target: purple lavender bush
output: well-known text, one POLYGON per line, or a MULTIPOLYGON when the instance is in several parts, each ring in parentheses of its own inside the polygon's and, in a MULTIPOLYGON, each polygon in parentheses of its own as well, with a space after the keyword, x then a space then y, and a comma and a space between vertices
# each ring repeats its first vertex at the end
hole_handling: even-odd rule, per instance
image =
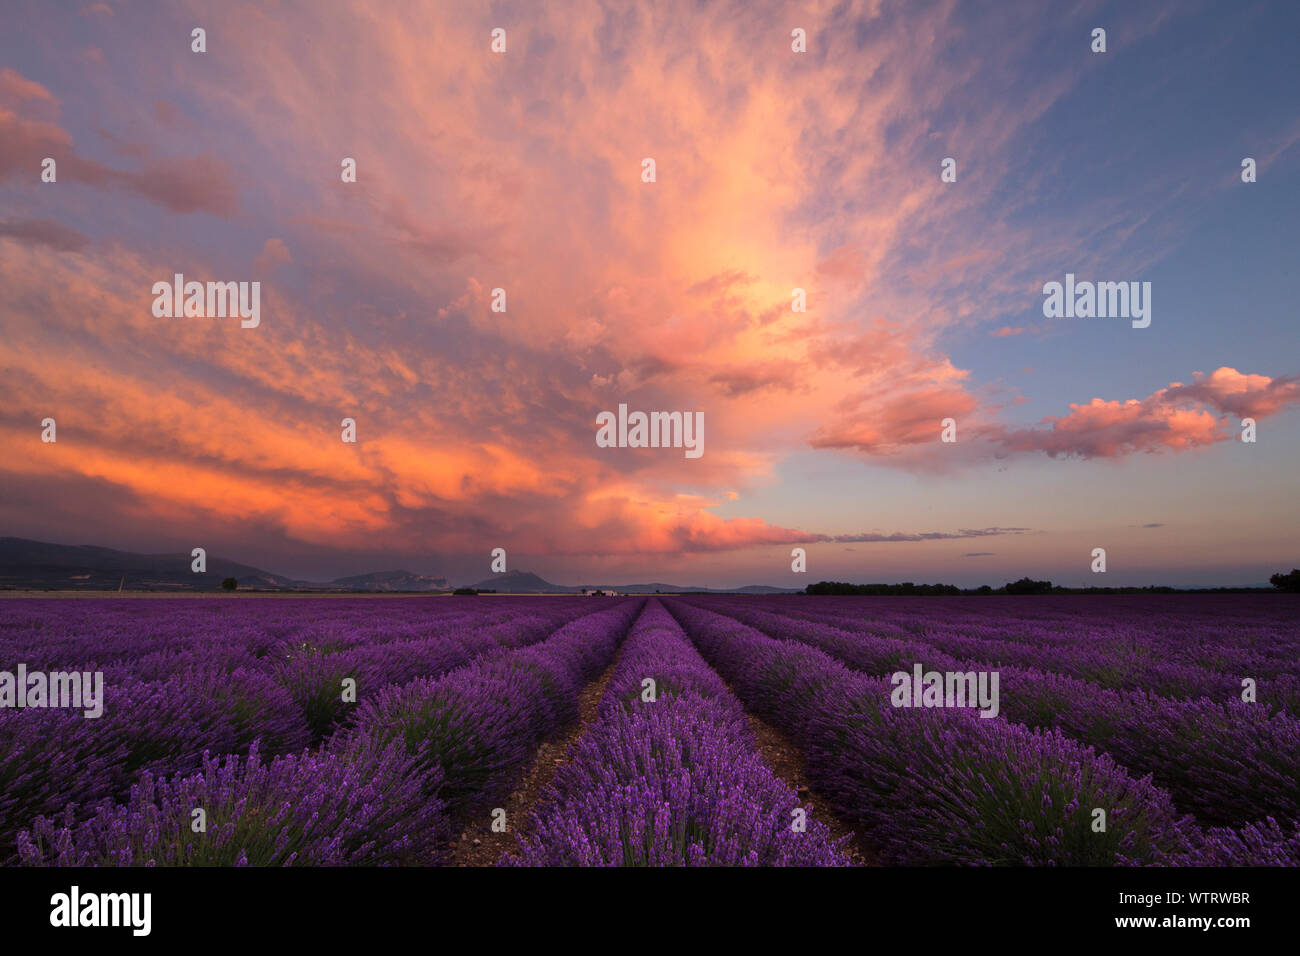
POLYGON ((59 813, 69 804, 86 805, 101 798, 124 796, 142 769, 158 774, 191 773, 201 765, 204 753, 246 753, 256 744, 264 754, 296 752, 308 743, 309 731, 301 711, 272 679, 257 671, 188 670, 161 681, 133 681, 104 687, 103 716, 91 720, 78 711, 0 709, 0 811, 0 860, 11 856, 13 835, 35 815, 59 813))
POLYGON ((198 774, 160 777, 145 771, 123 805, 106 801, 88 813, 69 808, 61 818, 40 817, 18 836, 18 855, 23 865, 90 866, 339 866, 417 864, 432 863, 446 838, 438 802, 427 797, 437 782, 424 779, 414 761, 397 747, 376 751, 360 744, 346 750, 279 756, 264 764, 255 744, 247 754, 218 758, 205 754, 198 774), (195 833, 192 828, 196 808, 206 813, 206 832, 195 833))
POLYGON ((125 777, 121 768, 128 755, 126 744, 112 734, 98 733, 78 711, 0 709, 0 866, 15 856, 17 832, 38 815, 59 813, 70 803, 98 801, 119 793, 125 777))
POLYGON ((29 599, 7 603, 0 618, 0 669, 104 671, 104 716, 94 720, 70 710, 0 708, 0 863, 200 865, 439 863, 454 821, 502 800, 517 783, 544 738, 575 720, 581 690, 622 652, 597 714, 534 814, 512 864, 671 865, 842 864, 842 852, 811 817, 805 834, 788 828, 799 799, 759 759, 746 710, 783 730, 802 750, 815 787, 842 819, 861 827, 885 863, 988 865, 1297 865, 1300 850, 1300 597, 1186 596, 901 598, 700 595, 657 601, 592 602, 590 598, 189 600, 182 602, 29 599), (928 670, 999 670, 1000 717, 985 721, 964 710, 892 708, 882 677, 919 662, 928 670), (206 835, 188 829, 196 799, 209 811, 206 835), (357 680, 358 704, 342 701, 343 678, 357 680), (1239 699, 1246 676, 1257 682, 1257 703, 1239 699), (646 677, 655 680, 657 701, 640 700, 646 677), (1107 810, 1107 830, 1093 832, 1095 809, 1107 810))
POLYGON ((321 741, 354 716, 358 704, 394 684, 404 684, 419 676, 435 676, 472 662, 474 656, 456 641, 425 640, 368 646, 327 654, 312 648, 280 652, 272 672, 275 680, 287 690, 308 724, 313 742, 321 741), (355 681, 356 702, 344 702, 342 690, 345 678, 355 681))
POLYGON ((692 605, 725 607, 728 615, 753 625, 765 634, 817 648, 867 675, 882 675, 921 660, 929 670, 996 669, 1000 671, 1002 716, 1027 727, 1058 731, 1107 754, 1133 774, 1151 774, 1158 785, 1169 791, 1177 807, 1208 825, 1237 825, 1275 815, 1289 820, 1300 816, 1300 720, 1292 715, 1297 678, 1286 675, 1259 681, 1259 702, 1250 705, 1239 700, 1240 680, 1183 664, 1153 659, 1154 649, 1119 658, 1103 649, 1058 645, 1040 634, 1023 652, 1008 655, 1015 661, 1047 661, 1084 677, 997 663, 997 651, 1013 645, 990 634, 946 636, 932 644, 874 636, 875 622, 862 623, 863 633, 854 633, 824 623, 806 603, 791 616, 710 598, 690 600, 692 605), (1143 690, 1107 686, 1135 683, 1151 687, 1143 690), (1181 696, 1171 699, 1158 693, 1174 689, 1181 696), (982 661, 978 652, 981 647, 991 649, 982 661), (1042 647, 1056 648, 1052 654, 1041 654, 1042 647), (959 651, 962 657, 951 657, 945 650, 959 651))
POLYGON ((1209 828, 1192 848, 1171 860, 1171 865, 1184 866, 1276 866, 1293 867, 1300 866, 1300 824, 1293 824, 1287 829, 1270 817, 1256 824, 1248 824, 1240 829, 1226 828, 1209 828))
POLYGON ((519 853, 501 861, 514 866, 578 865, 595 866, 839 866, 847 862, 823 824, 809 819, 801 832, 791 829, 796 812, 804 809, 795 793, 773 775, 756 750, 741 705, 688 642, 673 618, 654 600, 635 624, 601 704, 599 719, 580 739, 533 814, 519 853), (655 700, 642 701, 643 680, 654 680, 655 700))
POLYGON ((1147 692, 1110 690, 1058 675, 1019 671, 1003 671, 1002 710, 1006 718, 1032 727, 1057 728, 1067 735, 1102 750, 1135 773, 1149 773, 1170 792, 1181 809, 1194 813, 1203 824, 1237 825, 1273 817, 1300 818, 1300 719, 1241 701, 1171 700, 1147 692))
POLYGON ((1153 785, 1149 777, 1135 779, 1111 758, 1054 732, 1033 732, 1005 721, 985 720, 966 710, 893 708, 889 703, 889 684, 866 680, 853 689, 830 695, 809 729, 808 770, 826 796, 875 834, 883 862, 907 865, 1111 865, 1132 860, 1159 861, 1185 848, 1193 833, 1189 821, 1180 817, 1167 793, 1153 785), (1098 833, 1092 825, 1097 808, 1105 811, 1106 830, 1098 833))
POLYGON ((603 719, 579 740, 570 762, 562 767, 533 817, 519 854, 502 861, 508 865, 659 866, 840 866, 847 862, 821 822, 808 818, 805 832, 792 832, 793 811, 803 808, 797 796, 775 777, 749 742, 734 733, 731 706, 687 692, 656 705, 647 704, 603 719))
POLYGON ((354 730, 377 746, 398 740, 426 771, 440 770, 438 794, 453 815, 486 805, 507 793, 545 736, 577 718, 577 698, 582 686, 609 664, 642 602, 629 600, 603 612, 587 615, 562 627, 546 641, 487 662, 466 667, 436 679, 419 678, 401 687, 389 688, 363 705, 354 730))
POLYGON ((839 813, 866 825, 884 860, 914 865, 945 864, 1107 865, 1160 860, 1186 846, 1189 822, 1177 816, 1167 794, 1144 780, 1134 780, 1111 759, 1060 737, 958 711, 898 709, 890 706, 887 682, 858 675, 821 651, 796 643, 774 640, 734 620, 678 601, 667 604, 703 653, 752 709, 790 734, 805 749, 811 779, 839 813), (1107 810, 1106 832, 1094 833, 1089 825, 1094 808, 1107 810))

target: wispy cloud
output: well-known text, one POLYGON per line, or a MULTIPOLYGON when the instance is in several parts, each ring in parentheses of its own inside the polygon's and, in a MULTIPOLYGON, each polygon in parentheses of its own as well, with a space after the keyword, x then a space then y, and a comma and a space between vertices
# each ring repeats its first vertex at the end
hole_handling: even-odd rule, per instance
POLYGON ((833 536, 832 540, 839 542, 908 542, 957 539, 1026 534, 1031 533, 1032 529, 1026 528, 994 528, 980 529, 964 529, 952 532, 923 532, 911 533, 897 532, 889 534, 874 533, 833 536))

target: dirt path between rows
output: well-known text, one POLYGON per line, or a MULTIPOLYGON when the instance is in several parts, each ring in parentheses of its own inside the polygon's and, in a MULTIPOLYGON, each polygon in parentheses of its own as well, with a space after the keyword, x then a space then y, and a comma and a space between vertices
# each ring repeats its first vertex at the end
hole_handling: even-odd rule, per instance
POLYGON ((453 844, 447 866, 472 867, 494 866, 504 853, 517 851, 517 839, 527 833, 530 812, 560 766, 568 762, 571 749, 596 719, 599 705, 623 650, 621 645, 613 661, 598 678, 587 685, 580 694, 578 719, 541 744, 523 781, 505 802, 507 831, 503 833, 491 832, 491 818, 485 810, 481 821, 463 825, 459 840, 453 844))
POLYGON ((809 820, 818 821, 826 826, 834 838, 850 837, 843 850, 854 866, 879 866, 879 862, 866 841, 856 834, 853 827, 833 812, 825 801, 819 798, 806 782, 805 762, 801 751, 789 738, 776 728, 746 710, 746 717, 755 736, 758 749, 764 760, 776 776, 794 790, 803 804, 811 809, 809 820))

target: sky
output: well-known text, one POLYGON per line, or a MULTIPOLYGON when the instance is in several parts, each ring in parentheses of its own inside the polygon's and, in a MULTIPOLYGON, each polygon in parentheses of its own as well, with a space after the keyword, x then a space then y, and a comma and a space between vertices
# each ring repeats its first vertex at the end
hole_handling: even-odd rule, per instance
POLYGON ((1300 324, 1295 311, 1300 222, 1300 8, 1291 2, 527 2, 9 3, 0 30, 0 535, 153 552, 206 552, 314 581, 394 567, 470 582, 489 576, 492 551, 557 583, 803 584, 820 580, 997 584, 1026 575, 1069 585, 1248 585, 1300 563, 1300 324), (599 446, 599 414, 627 409, 703 414, 703 450, 599 446), (155 287, 180 272, 187 281, 260 283, 259 324, 209 315, 157 316, 155 287), (1044 284, 1077 281, 1150 283, 1148 327, 1124 317, 1047 317, 1044 284))

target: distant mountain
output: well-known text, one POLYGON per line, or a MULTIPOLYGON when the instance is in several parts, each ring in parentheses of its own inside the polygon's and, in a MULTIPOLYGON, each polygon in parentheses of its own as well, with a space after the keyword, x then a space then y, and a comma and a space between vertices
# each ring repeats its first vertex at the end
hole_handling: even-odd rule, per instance
POLYGON ((310 585, 208 554, 205 573, 195 574, 191 569, 193 559, 189 553, 165 554, 139 554, 92 546, 70 546, 6 537, 0 539, 0 587, 18 588, 96 590, 124 588, 166 590, 218 590, 225 577, 235 577, 242 587, 290 588, 310 585))
POLYGON ((553 584, 530 572, 518 571, 509 571, 495 574, 470 586, 477 590, 493 590, 505 593, 581 593, 584 588, 557 585, 553 584))
MULTIPOLYGON (((140 554, 93 546, 69 546, 10 537, 0 537, 0 588, 44 590, 109 590, 196 591, 220 591, 222 579, 234 577, 240 589, 327 592, 439 592, 451 589, 447 578, 394 570, 341 577, 329 582, 312 582, 290 578, 207 554, 205 574, 193 573, 190 553, 140 554)), ((659 583, 644 584, 567 586, 554 584, 529 571, 513 571, 494 575, 473 585, 474 589, 523 594, 578 594, 594 589, 615 591, 622 594, 685 593, 738 593, 761 594, 795 593, 798 589, 754 585, 732 589, 715 589, 659 583)))
POLYGON ((68 546, 7 537, 0 539, 0 588, 48 590, 115 590, 119 589, 165 591, 220 591, 223 578, 234 577, 242 590, 397 592, 401 591, 432 592, 449 590, 447 579, 398 570, 350 576, 326 583, 297 580, 207 554, 204 573, 193 573, 191 554, 140 554, 92 546, 68 546))
POLYGON ((422 575, 402 570, 396 570, 344 577, 333 580, 330 585, 347 590, 380 591, 442 591, 451 589, 446 578, 422 575))

